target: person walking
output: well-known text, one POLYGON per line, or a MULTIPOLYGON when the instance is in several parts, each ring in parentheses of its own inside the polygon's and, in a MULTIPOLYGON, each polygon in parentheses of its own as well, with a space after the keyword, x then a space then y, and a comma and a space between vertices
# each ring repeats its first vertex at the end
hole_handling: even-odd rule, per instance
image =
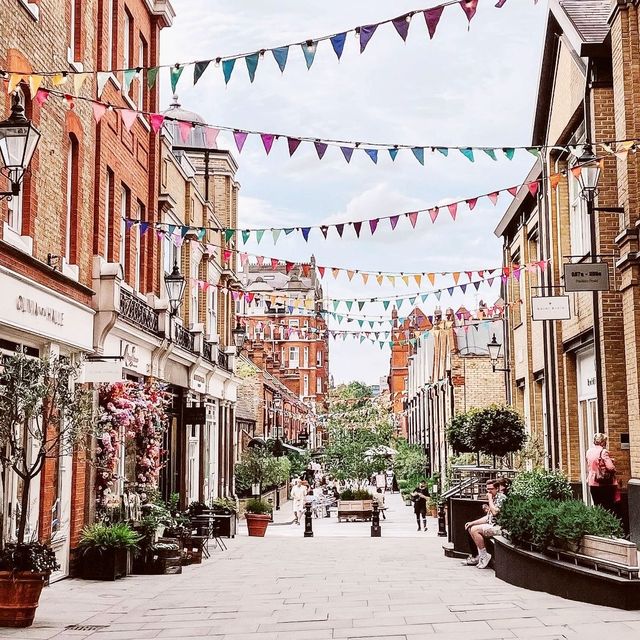
POLYGON ((304 502, 307 492, 300 479, 296 479, 294 486, 291 491, 291 496, 293 501, 294 523, 300 525, 300 519, 304 511, 304 502))
POLYGON ((387 482, 386 478, 386 474, 380 469, 375 476, 375 485, 376 489, 381 489, 384 494, 387 482))
POLYGON ((421 517, 422 519, 422 526, 425 532, 427 529, 427 524, 426 520, 427 508, 427 502, 430 495, 425 482, 421 481, 418 487, 417 486, 412 494, 412 498, 414 503, 414 513, 416 517, 417 526, 417 530, 421 531, 421 517))
POLYGON ((592 446, 587 450, 586 457, 589 489, 594 505, 602 507, 615 514, 615 498, 617 486, 616 479, 616 469, 614 461, 610 456, 606 447, 607 443, 607 436, 603 433, 595 433, 592 446))

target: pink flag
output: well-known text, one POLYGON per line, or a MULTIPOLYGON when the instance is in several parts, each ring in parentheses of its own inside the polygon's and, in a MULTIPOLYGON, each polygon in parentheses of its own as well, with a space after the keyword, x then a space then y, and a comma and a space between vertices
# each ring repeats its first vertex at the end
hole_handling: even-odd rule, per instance
POLYGON ((516 186, 509 188, 506 190, 514 197, 517 195, 518 187, 516 186))
POLYGON ((431 209, 430 208, 428 212, 430 216, 432 223, 435 223, 439 213, 439 207, 435 207, 431 209))
POLYGON ((301 143, 301 140, 296 138, 289 138, 287 139, 288 143, 288 147, 290 155, 291 156, 293 155, 301 143))
POLYGON ((151 114, 149 117, 151 127, 154 133, 158 133, 162 126, 165 119, 164 115, 160 114, 151 114))
POLYGON ((535 197, 538 191, 539 187, 539 182, 535 181, 528 184, 528 188, 531 194, 531 195, 535 197))
POLYGON ((469 22, 471 21, 475 14, 477 10, 478 0, 460 0, 460 5, 462 9, 465 13, 467 17, 469 22))
POLYGON ((217 140, 220 130, 216 128, 212 127, 205 127, 205 137, 208 148, 217 148, 217 140))
POLYGON ((180 137, 183 143, 186 143, 189 139, 193 126, 191 122, 185 121, 179 121, 179 129, 180 137))
POLYGON ((432 8, 424 11, 424 15, 430 38, 432 39, 434 37, 436 29, 442 14, 444 7, 443 5, 432 8))
POLYGON ((241 152, 248 136, 248 133, 244 131, 234 131, 233 134, 236 145, 239 152, 241 152))
POLYGON ((223 258, 225 263, 228 263, 231 257, 232 253, 230 250, 224 250, 223 254, 223 258))
POLYGON ((473 198, 473 199, 466 200, 466 202, 469 207, 469 209, 470 211, 474 209, 477 203, 477 198, 473 198))
POLYGON ((493 204, 495 206, 497 203, 499 192, 493 192, 487 196, 493 204))
POLYGON ((415 228, 418 216, 418 212, 412 212, 407 214, 407 216, 409 219, 413 228, 415 228))
POLYGON ((324 278, 325 271, 325 267, 323 266, 319 266, 317 267, 321 278, 324 278))
POLYGON ((263 266, 264 262, 264 256, 257 256, 256 258, 258 266, 263 266))
POLYGON ((41 106, 48 100, 50 93, 48 90, 42 89, 38 89, 37 93, 36 94, 36 99, 39 105, 41 106))
POLYGON ((396 227, 399 220, 399 216, 397 215, 389 217, 390 221, 391 229, 394 230, 395 230, 396 227))
POLYGON ((280 260, 273 258, 271 260, 271 265, 273 270, 276 270, 278 266, 280 260))
POLYGON ((275 138, 276 137, 272 134, 262 133, 264 134, 260 134, 267 155, 268 155, 272 147, 275 138))
POLYGON ((107 106, 101 103, 97 102, 92 103, 93 114, 97 125, 103 116, 107 109, 107 106))
POLYGON ((369 219, 369 224, 371 232, 372 236, 375 232, 377 228, 379 221, 379 219, 371 219, 370 221, 369 219))
POLYGON ((248 260, 248 254, 243 252, 244 253, 240 253, 240 257, 241 265, 244 266, 245 266, 248 260))
POLYGON ((458 203, 453 203, 448 205, 448 209, 451 216, 454 221, 456 219, 458 203))
POLYGON ((130 131, 135 121, 137 116, 136 112, 128 109, 124 109, 120 111, 121 117, 127 131, 130 131))

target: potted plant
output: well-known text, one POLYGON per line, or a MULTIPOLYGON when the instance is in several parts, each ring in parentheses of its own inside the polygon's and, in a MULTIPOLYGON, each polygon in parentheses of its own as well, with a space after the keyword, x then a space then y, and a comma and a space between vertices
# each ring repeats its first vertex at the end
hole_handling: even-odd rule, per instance
POLYGON ((127 575, 130 562, 130 552, 138 548, 138 544, 141 538, 127 523, 106 524, 102 523, 95 523, 84 528, 81 534, 79 545, 82 553, 81 574, 84 579, 105 580, 114 580, 127 575))
POLYGON ((271 519, 271 514, 272 510, 270 504, 263 500, 257 499, 251 499, 247 501, 245 509, 245 516, 247 524, 249 536, 260 537, 264 537, 266 530, 271 519))
POLYGON ((0 626, 23 627, 32 625, 42 588, 52 572, 58 568, 54 553, 48 545, 37 540, 25 541, 32 486, 44 468, 48 468, 52 461, 71 454, 87 445, 91 431, 92 401, 90 391, 75 385, 80 365, 65 358, 33 358, 19 352, 12 356, 4 358, 0 375, 0 465, 6 474, 15 473, 22 485, 20 504, 17 509, 15 541, 7 544, 0 535, 0 626))
POLYGON ((438 503, 437 498, 433 496, 429 498, 427 505, 428 510, 431 517, 437 517, 438 507, 438 503))

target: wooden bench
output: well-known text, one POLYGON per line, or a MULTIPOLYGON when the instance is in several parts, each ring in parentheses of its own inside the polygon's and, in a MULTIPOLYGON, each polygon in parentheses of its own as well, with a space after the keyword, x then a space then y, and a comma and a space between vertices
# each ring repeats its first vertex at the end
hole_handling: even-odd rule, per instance
POLYGON ((345 520, 371 520, 373 509, 373 500, 353 500, 349 501, 343 500, 338 500, 338 522, 345 520))
POLYGON ((549 549, 558 559, 568 560, 577 565, 585 565, 593 568, 597 571, 604 571, 616 574, 621 577, 625 576, 630 579, 638 579, 640 575, 640 568, 638 564, 638 550, 635 544, 623 539, 610 539, 587 535, 581 541, 578 551, 575 553, 554 548, 549 549))

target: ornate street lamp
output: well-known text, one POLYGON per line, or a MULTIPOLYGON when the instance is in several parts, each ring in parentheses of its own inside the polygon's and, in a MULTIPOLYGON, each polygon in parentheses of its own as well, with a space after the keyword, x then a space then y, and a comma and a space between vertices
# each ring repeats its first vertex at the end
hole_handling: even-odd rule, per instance
POLYGON ((495 333, 494 332, 491 342, 487 344, 487 349, 489 353, 491 361, 492 367, 493 372, 508 372, 511 370, 508 368, 497 368, 497 361, 500 355, 502 344, 497 341, 495 333))
POLYGON ((233 341, 238 353, 240 353, 243 347, 247 337, 245 329, 237 321, 235 328, 231 331, 232 335, 233 341))
POLYGON ((594 154, 590 144, 586 144, 576 166, 580 171, 578 178, 582 197, 589 203, 593 203, 598 193, 598 186, 601 169, 600 162, 594 154))
POLYGON ((37 128, 24 116, 24 109, 16 92, 12 97, 11 115, 0 123, 0 158, 2 162, 0 172, 8 178, 10 185, 10 190, 6 192, 0 192, 0 200, 19 195, 21 182, 33 156, 41 135, 37 128))
POLYGON ((171 275, 165 275, 165 284, 169 300, 171 316, 177 315, 176 314, 181 305, 186 283, 184 276, 180 273, 177 263, 175 261, 171 275))

